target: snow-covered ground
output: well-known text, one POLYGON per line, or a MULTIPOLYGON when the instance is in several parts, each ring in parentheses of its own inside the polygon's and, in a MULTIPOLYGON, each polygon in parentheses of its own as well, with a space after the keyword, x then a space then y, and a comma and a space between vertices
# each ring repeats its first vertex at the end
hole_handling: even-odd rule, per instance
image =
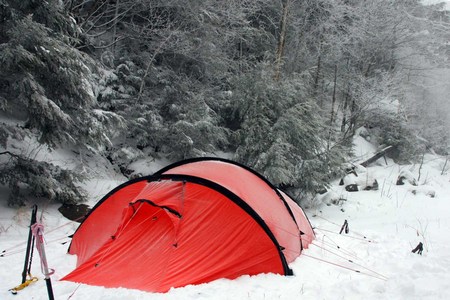
MULTIPOLYGON (((164 294, 156 294, 124 289, 109 289, 78 284, 58 280, 75 268, 76 258, 66 253, 69 240, 67 236, 73 233, 78 224, 67 220, 57 211, 58 205, 45 206, 42 216, 45 225, 46 249, 49 266, 56 270, 52 278, 55 299, 378 299, 450 299, 450 171, 441 174, 445 160, 441 156, 426 155, 420 173, 419 185, 395 185, 399 173, 411 175, 418 179, 420 165, 399 166, 390 160, 381 159, 369 168, 357 168, 358 177, 346 178, 362 185, 378 180, 379 189, 375 191, 348 192, 336 182, 332 186, 332 191, 322 197, 324 201, 340 199, 339 204, 324 205, 306 211, 317 234, 316 240, 291 266, 296 275, 289 277, 271 274, 263 274, 256 276, 243 276, 235 280, 221 279, 211 283, 174 289, 164 294), (423 255, 414 254, 410 251, 421 241, 424 245, 423 255), (349 234, 338 234, 345 219, 349 222, 349 234)), ((46 287, 40 270, 38 254, 34 255, 32 274, 39 277, 39 281, 31 285, 14 296, 7 290, 20 283, 31 208, 11 209, 6 206, 7 191, 0 189, 0 251, 5 251, 0 259, 0 299, 47 299, 46 287)), ((111 189, 126 179, 121 177, 94 176, 84 185, 90 193, 92 205, 111 189)), ((376 149, 361 138, 357 138, 356 154, 362 158, 376 149)))

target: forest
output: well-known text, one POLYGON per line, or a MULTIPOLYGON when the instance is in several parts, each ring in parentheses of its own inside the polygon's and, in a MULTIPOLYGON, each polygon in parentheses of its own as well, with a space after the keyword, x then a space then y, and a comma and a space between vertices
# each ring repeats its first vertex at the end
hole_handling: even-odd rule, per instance
POLYGON ((79 184, 86 175, 76 169, 65 168, 36 158, 39 146, 56 152, 66 148, 84 161, 101 156, 128 178, 145 174, 136 174, 129 164, 141 158, 176 160, 195 157, 224 155, 259 172, 275 185, 292 193, 298 202, 310 199, 327 188, 330 181, 342 175, 350 161, 357 160, 357 153, 352 153, 352 136, 362 133, 381 149, 392 145, 389 156, 399 163, 419 163, 424 154, 429 152, 449 156, 450 145, 450 14, 443 4, 425 5, 418 0, 191 0, 0 0, 0 183, 10 191, 8 205, 20 206, 35 198, 70 204, 86 201, 86 194, 79 184))

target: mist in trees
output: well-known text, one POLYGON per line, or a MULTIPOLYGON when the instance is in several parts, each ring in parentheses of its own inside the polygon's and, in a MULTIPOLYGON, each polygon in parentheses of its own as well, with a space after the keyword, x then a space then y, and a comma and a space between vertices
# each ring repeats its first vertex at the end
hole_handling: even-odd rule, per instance
MULTIPOLYGON (((25 162, 36 166, 40 163, 22 151, 11 151, 11 145, 35 137, 41 144, 54 149, 68 145, 83 155, 91 154, 106 157, 127 176, 134 172, 126 167, 136 159, 148 157, 175 160, 224 152, 260 172, 276 185, 288 189, 302 200, 326 188, 328 182, 343 171, 342 164, 350 159, 351 139, 358 127, 365 126, 379 146, 394 145, 398 162, 414 162, 425 150, 447 155, 449 147, 449 97, 449 12, 441 5, 426 6, 415 0, 394 1, 312 0, 203 1, 107 0, 20 1, 0 0, 0 108, 3 119, 0 131, 0 170, 13 170, 25 162)), ((25 184, 31 190, 39 190, 31 182, 38 182, 24 171, 15 176, 3 176, 0 181, 12 190, 25 184)), ((42 195, 56 195, 54 186, 42 180, 42 195)), ((70 197, 54 196, 55 201, 67 202, 70 197)), ((81 194, 72 194, 76 202, 82 199, 81 194)), ((24 203, 23 199, 11 203, 24 203)), ((76 186, 66 189, 76 191, 76 186)))

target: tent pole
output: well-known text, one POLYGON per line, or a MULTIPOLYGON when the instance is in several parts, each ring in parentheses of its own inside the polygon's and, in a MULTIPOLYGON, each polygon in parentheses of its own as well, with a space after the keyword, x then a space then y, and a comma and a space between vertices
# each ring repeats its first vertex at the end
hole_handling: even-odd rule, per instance
POLYGON ((33 235, 35 236, 36 240, 36 247, 39 253, 41 261, 41 270, 45 277, 46 284, 49 300, 54 300, 54 298, 51 281, 50 276, 54 273, 54 269, 49 269, 48 267, 44 243, 43 228, 44 230, 43 224, 39 223, 35 223, 32 227, 33 235))
POLYGON ((37 207, 37 205, 34 205, 32 209, 31 219, 30 223, 29 232, 26 251, 25 258, 24 266, 22 274, 22 284, 26 282, 27 276, 29 272, 29 266, 28 266, 30 258, 30 254, 32 246, 32 242, 34 242, 34 236, 33 236, 31 227, 36 223, 37 207))
MULTIPOLYGON (((41 258, 43 270, 42 270, 45 276, 46 285, 49 298, 49 300, 54 300, 54 298, 51 281, 50 276, 52 273, 53 275, 53 271, 49 272, 49 268, 48 268, 46 255, 44 245, 45 244, 41 243, 39 253, 41 253, 41 258)), ((41 233, 42 237, 44 236, 41 233)))
POLYGON ((45 278, 47 290, 49 298, 49 300, 54 300, 54 297, 52 288, 51 279, 49 278, 45 278))

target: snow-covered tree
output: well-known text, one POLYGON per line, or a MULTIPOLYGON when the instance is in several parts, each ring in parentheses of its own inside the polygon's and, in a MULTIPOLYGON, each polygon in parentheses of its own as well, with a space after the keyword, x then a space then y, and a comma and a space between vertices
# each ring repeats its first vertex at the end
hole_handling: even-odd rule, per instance
MULTIPOLYGON (((56 0, 42 1, 17 1, 1 0, 0 5, 1 10, 0 27, 0 108, 8 123, 3 124, 1 152, 12 153, 14 163, 2 161, 2 168, 5 173, 2 179, 3 183, 8 182, 14 188, 22 186, 16 182, 21 182, 29 187, 32 193, 65 202, 72 202, 56 190, 56 182, 60 182, 62 186, 71 184, 72 177, 67 175, 66 171, 23 155, 23 149, 10 150, 10 143, 25 135, 36 136, 40 143, 52 148, 67 146, 77 147, 97 151, 103 149, 110 143, 111 125, 120 128, 124 121, 116 114, 101 111, 97 106, 95 79, 97 70, 96 63, 86 54, 76 50, 74 46, 78 44, 80 32, 73 19, 62 10, 61 2, 56 0)), ((68 188, 73 197, 73 202, 83 198, 73 185, 68 188)))
MULTIPOLYGON (((3 87, 0 94, 4 102, 2 106, 3 111, 23 122, 25 128, 39 132, 41 142, 53 147, 60 144, 82 145, 87 144, 94 146, 101 147, 108 142, 107 129, 99 119, 106 118, 105 114, 99 114, 96 109, 96 97, 94 73, 96 69, 95 62, 84 53, 77 50, 73 47, 78 33, 76 25, 70 17, 62 14, 59 1, 24 1, 19 3, 15 1, 8 1, 3 3, 7 17, 2 19, 3 41, 1 45, 0 59, 2 67, 0 71, 0 78, 3 87)), ((120 124, 120 118, 111 113, 107 118, 120 124)))
POLYGON ((0 110, 11 122, 0 131, 0 140, 5 145, 1 150, 9 151, 10 140, 28 134, 37 134, 41 142, 52 148, 62 144, 88 148, 92 151, 106 150, 104 154, 127 175, 126 167, 132 160, 146 156, 176 159, 213 154, 217 151, 235 151, 236 159, 255 168, 276 184, 313 193, 322 188, 333 175, 338 173, 357 127, 366 126, 377 138, 378 143, 396 145, 405 160, 421 149, 421 140, 427 140, 435 150, 449 139, 444 133, 448 123, 444 117, 426 130, 434 111, 445 101, 435 101, 429 80, 424 89, 416 78, 424 78, 426 69, 439 65, 445 70, 448 57, 448 15, 442 6, 425 6, 418 0, 387 0, 373 1, 341 0, 246 0, 240 1, 122 0, 114 1, 0 0, 0 87, 0 110))
POLYGON ((264 175, 277 186, 293 188, 302 190, 305 196, 313 194, 327 186, 327 182, 334 175, 338 174, 345 152, 340 148, 341 152, 337 152, 338 146, 327 149, 326 142, 326 131, 317 104, 308 97, 302 82, 295 79, 278 82, 273 79, 273 73, 270 71, 258 76, 241 78, 234 96, 235 102, 235 123, 239 124, 238 128, 235 133, 237 137, 237 146, 235 158, 239 161, 253 167, 264 175))
POLYGON ((57 202, 64 204, 74 204, 85 201, 87 197, 86 192, 74 183, 81 182, 83 178, 75 172, 61 168, 45 161, 39 161, 20 155, 15 154, 8 151, 0 152, 0 184, 8 186, 10 190, 8 202, 8 206, 23 206, 29 201, 46 203, 57 202))

